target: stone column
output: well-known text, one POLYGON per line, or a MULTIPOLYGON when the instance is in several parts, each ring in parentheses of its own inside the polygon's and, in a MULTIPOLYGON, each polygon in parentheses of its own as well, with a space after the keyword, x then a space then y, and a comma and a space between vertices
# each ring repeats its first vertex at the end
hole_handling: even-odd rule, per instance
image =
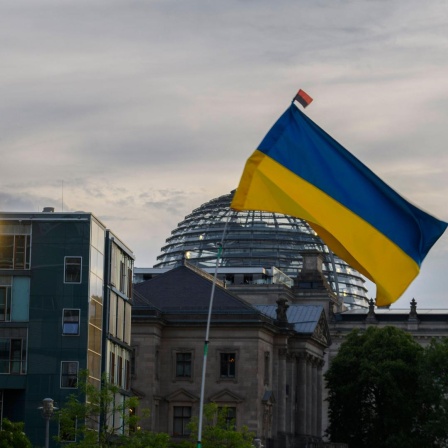
POLYGON ((278 355, 279 357, 278 387, 278 425, 278 432, 285 432, 286 408, 286 361, 287 349, 279 349, 278 355))
POLYGON ((286 418, 285 431, 289 433, 294 432, 294 425, 293 421, 294 415, 294 405, 295 393, 294 386, 295 388, 294 374, 295 360, 293 355, 289 354, 287 357, 287 361, 286 366, 287 366, 286 381, 286 386, 288 390, 288 394, 286 397, 286 418))
POLYGON ((296 432, 297 398, 297 355, 293 355, 291 361, 291 377, 290 392, 291 410, 291 414, 289 418, 290 422, 290 432, 294 434, 296 432))
POLYGON ((323 436, 322 431, 322 421, 323 417, 322 413, 323 395, 323 385, 322 370, 324 365, 324 361, 320 360, 318 364, 317 371, 317 427, 316 429, 318 438, 323 436))
POLYGON ((306 359, 305 354, 297 358, 298 365, 297 386, 297 407, 296 432, 302 435, 306 434, 306 423, 307 401, 306 397, 307 395, 307 382, 306 359))
POLYGON ((312 406, 311 429, 311 435, 316 436, 317 434, 318 404, 318 372, 317 363, 318 361, 315 357, 312 362, 312 400, 313 406, 312 406))
POLYGON ((278 349, 274 348, 274 352, 272 358, 272 388, 274 392, 276 403, 274 406, 272 418, 273 419, 272 426, 272 434, 276 434, 278 430, 278 411, 279 405, 278 407, 279 398, 278 391, 279 377, 280 365, 278 353, 278 349))
POLYGON ((313 411, 312 390, 312 382, 313 374, 312 376, 313 371, 312 364, 312 356, 308 355, 306 359, 307 364, 306 367, 306 380, 307 386, 306 403, 306 429, 305 434, 310 435, 312 432, 312 415, 313 411))

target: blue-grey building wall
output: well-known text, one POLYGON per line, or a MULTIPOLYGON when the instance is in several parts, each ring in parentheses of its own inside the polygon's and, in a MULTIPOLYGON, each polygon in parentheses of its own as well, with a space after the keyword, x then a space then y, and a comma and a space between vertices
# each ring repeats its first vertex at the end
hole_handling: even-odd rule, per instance
MULTIPOLYGON (((61 407, 70 393, 77 393, 76 389, 61 388, 61 361, 77 361, 80 369, 86 369, 87 363, 89 272, 90 218, 86 221, 78 222, 33 222, 32 233, 31 258, 30 314, 28 340, 28 364, 26 388, 25 431, 35 446, 44 446, 45 422, 37 408, 42 405, 43 398, 51 398, 61 407), (80 327, 79 336, 62 336, 62 314, 64 308, 80 309, 80 327), (77 284, 64 284, 64 260, 66 256, 82 256, 81 282, 77 284)), ((58 421, 50 421, 50 437, 58 434, 58 421)))
MULTIPOLYGON (((25 432, 35 447, 44 447, 46 422, 39 408, 45 398, 54 399, 55 406, 62 407, 71 393, 78 395, 76 376, 81 370, 89 369, 89 382, 100 387, 102 374, 113 376, 114 382, 122 389, 117 398, 122 400, 130 393, 129 370, 131 348, 130 343, 130 308, 134 257, 131 250, 90 213, 79 212, 67 213, 18 213, 0 212, 0 421, 4 418, 25 423, 25 432), (79 325, 77 335, 68 330, 63 334, 63 309, 79 310, 79 325), (80 277, 66 282, 66 257, 81 260, 80 277), (63 362, 76 363, 75 385, 72 376, 64 388, 61 383, 61 366, 63 362), (12 348, 19 341, 24 341, 21 352, 12 348), (109 317, 111 296, 113 296, 113 321, 109 317), (114 321, 113 329, 109 329, 109 323, 114 321), (23 248, 23 241, 27 241, 27 248, 23 248), (13 306, 5 306, 10 301, 13 306)), ((50 447, 59 446, 53 438, 58 435, 59 426, 56 418, 50 421, 50 447)))

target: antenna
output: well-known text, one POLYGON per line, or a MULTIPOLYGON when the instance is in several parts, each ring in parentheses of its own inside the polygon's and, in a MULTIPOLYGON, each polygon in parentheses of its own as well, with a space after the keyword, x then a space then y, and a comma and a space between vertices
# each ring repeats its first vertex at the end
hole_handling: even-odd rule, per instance
POLYGON ((64 208, 64 204, 63 201, 64 195, 63 197, 64 191, 63 192, 64 186, 64 182, 62 179, 61 184, 62 182, 61 188, 62 192, 61 199, 61 209, 63 213, 64 208))

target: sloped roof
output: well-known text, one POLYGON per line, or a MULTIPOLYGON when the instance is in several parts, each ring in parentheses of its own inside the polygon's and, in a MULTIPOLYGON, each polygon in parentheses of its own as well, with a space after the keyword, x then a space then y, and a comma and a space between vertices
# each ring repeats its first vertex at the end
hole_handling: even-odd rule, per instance
MULTIPOLYGON (((324 310, 322 305, 306 305, 290 304, 287 310, 286 315, 288 322, 289 323, 294 325, 294 330, 299 333, 306 334, 313 334, 324 310)), ((276 313, 277 305, 254 305, 261 313, 273 319, 276 319, 276 313)))
MULTIPOLYGON (((212 277, 204 273, 202 274, 186 266, 182 265, 167 272, 144 282, 134 285, 133 298, 133 307, 139 307, 157 309, 163 312, 208 312, 213 284, 212 277)), ((249 303, 229 292, 218 284, 215 284, 213 307, 213 313, 228 313, 232 312, 243 313, 259 314, 258 310, 254 309, 249 303)))

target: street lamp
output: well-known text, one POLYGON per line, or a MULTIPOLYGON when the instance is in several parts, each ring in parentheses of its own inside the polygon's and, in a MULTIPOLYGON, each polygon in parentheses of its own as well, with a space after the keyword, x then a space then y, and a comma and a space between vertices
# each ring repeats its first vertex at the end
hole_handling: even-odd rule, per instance
POLYGON ((58 410, 58 408, 54 406, 54 400, 50 398, 45 398, 42 402, 42 406, 37 409, 42 410, 42 414, 46 421, 45 445, 45 448, 49 448, 49 422, 54 413, 55 410, 58 410))

